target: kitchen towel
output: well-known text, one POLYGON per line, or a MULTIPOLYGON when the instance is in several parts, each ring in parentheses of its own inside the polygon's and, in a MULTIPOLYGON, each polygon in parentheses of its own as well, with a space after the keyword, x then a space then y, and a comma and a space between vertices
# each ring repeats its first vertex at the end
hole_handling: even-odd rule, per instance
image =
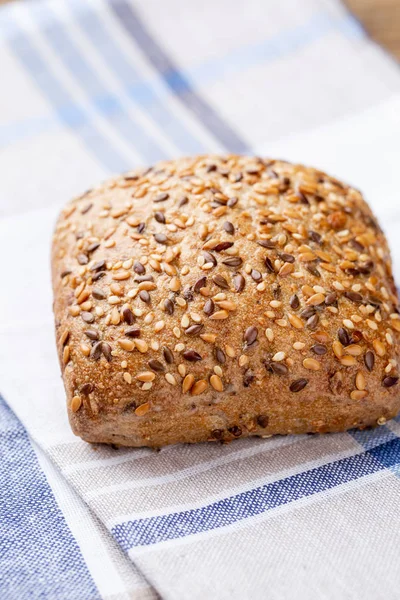
POLYGON ((30 0, 11 3, 0 9, 0 244, 1 255, 0 344, 0 598, 10 599, 205 599, 395 599, 400 586, 397 555, 400 539, 398 501, 400 490, 400 420, 395 419, 370 432, 241 440, 229 445, 173 446, 158 451, 91 446, 74 437, 69 428, 54 341, 49 262, 51 236, 57 213, 68 199, 114 173, 169 157, 206 152, 255 153, 313 164, 363 189, 390 239, 398 282, 400 278, 398 179, 400 120, 400 76, 397 65, 368 38, 358 23, 337 0, 30 0))

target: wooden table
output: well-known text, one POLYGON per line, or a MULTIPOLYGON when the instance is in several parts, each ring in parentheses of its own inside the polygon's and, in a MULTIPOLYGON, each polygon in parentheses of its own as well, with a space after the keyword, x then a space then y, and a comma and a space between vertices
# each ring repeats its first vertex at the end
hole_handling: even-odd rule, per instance
POLYGON ((345 0, 345 2, 362 23, 371 36, 378 42, 387 48, 396 58, 400 60, 400 0, 345 0))
MULTIPOLYGON (((400 0, 343 0, 354 13, 372 37, 374 39, 385 47, 396 57, 400 60, 400 0)), ((0 0, 1 5, 12 0, 0 0)))

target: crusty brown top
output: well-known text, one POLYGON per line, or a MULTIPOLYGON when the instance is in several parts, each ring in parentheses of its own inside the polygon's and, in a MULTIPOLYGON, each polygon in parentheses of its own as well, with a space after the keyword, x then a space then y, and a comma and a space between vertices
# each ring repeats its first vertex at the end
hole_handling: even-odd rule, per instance
MULTIPOLYGON (((53 250, 53 276, 58 346, 72 413, 80 413, 90 420, 104 414, 117 415, 129 411, 139 417, 173 410, 175 401, 193 410, 198 401, 223 411, 225 399, 252 390, 253 397, 278 392, 288 403, 318 389, 345 399, 345 405, 363 402, 372 389, 388 395, 398 382, 400 318, 387 243, 374 217, 359 192, 317 170, 280 161, 234 156, 206 156, 165 162, 115 178, 73 200, 62 212, 55 231, 53 250)), ((230 434, 239 436, 244 429, 268 426, 268 414, 246 414, 230 434)), ((208 437, 222 437, 218 426, 208 437)))

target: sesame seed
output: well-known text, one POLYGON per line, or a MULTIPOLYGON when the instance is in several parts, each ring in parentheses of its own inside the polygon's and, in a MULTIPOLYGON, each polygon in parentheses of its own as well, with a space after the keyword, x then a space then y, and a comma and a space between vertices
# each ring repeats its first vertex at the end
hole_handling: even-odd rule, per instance
POLYGON ((144 340, 136 339, 135 338, 134 342, 137 349, 142 353, 146 353, 148 350, 148 345, 144 340))
POLYGON ((358 372, 357 372, 355 381, 356 383, 356 388, 359 390, 364 390, 366 386, 366 383, 364 374, 360 371, 358 372))
POLYGON ((186 314, 184 314, 181 320, 181 325, 184 329, 185 328, 189 327, 190 323, 189 316, 186 314))
POLYGON ((280 352, 275 353, 273 357, 272 356, 272 361, 277 362, 283 361, 286 357, 286 353, 282 351, 278 351, 280 352))
POLYGON ((305 343, 301 342, 296 342, 293 344, 293 348, 296 350, 301 350, 305 347, 305 343))
POLYGON ((270 302, 270 306, 274 308, 278 308, 282 306, 282 302, 281 301, 273 300, 271 301, 270 302))
POLYGON ((123 378, 126 383, 131 384, 132 382, 132 377, 128 372, 124 372, 123 374, 123 378))
POLYGON ((226 346, 225 344, 225 351, 229 358, 235 358, 236 354, 236 353, 233 347, 232 346, 227 344, 226 346))
POLYGON ((245 355, 241 355, 239 358, 238 363, 239 361, 239 366, 244 366, 249 363, 249 358, 245 355))
POLYGON ((215 365, 213 369, 214 373, 220 377, 224 376, 223 375, 223 372, 221 367, 219 365, 215 365))
POLYGON ((378 356, 382 357, 386 354, 386 350, 385 346, 380 340, 376 339, 372 341, 372 343, 375 351, 378 356))
POLYGON ((165 376, 166 381, 171 385, 175 386, 176 384, 177 386, 177 382, 174 376, 170 373, 166 373, 165 376))
POLYGON ((272 342, 274 339, 274 334, 271 328, 267 328, 265 331, 265 334, 268 340, 268 341, 272 342))
POLYGON ((366 322, 369 327, 373 330, 377 330, 378 328, 378 326, 376 322, 369 319, 367 319, 366 322))
POLYGON ((187 304, 185 299, 178 296, 175 300, 179 307, 180 306, 182 308, 186 307, 187 304))
POLYGON ((70 306, 69 309, 68 309, 72 317, 77 317, 81 311, 80 307, 78 306, 70 306))
POLYGON ((186 366, 182 363, 178 365, 178 371, 181 376, 182 377, 184 378, 186 374, 186 366))
POLYGON ((154 319, 155 315, 154 312, 150 311, 151 312, 147 313, 144 319, 144 323, 147 324, 151 324, 154 319))
POLYGON ((164 330, 165 325, 165 321, 163 320, 159 320, 161 321, 157 321, 154 326, 154 331, 156 332, 160 332, 163 328, 164 330))

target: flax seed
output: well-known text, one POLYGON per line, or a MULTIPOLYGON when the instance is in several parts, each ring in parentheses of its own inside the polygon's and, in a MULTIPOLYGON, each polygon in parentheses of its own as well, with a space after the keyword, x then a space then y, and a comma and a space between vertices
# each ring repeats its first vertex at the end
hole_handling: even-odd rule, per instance
POLYGON ((81 407, 82 405, 82 400, 80 396, 74 396, 71 401, 71 408, 72 412, 76 413, 81 407))
POLYGON ((191 394, 194 395, 199 395, 201 394, 206 390, 208 386, 207 381, 203 380, 198 380, 193 386, 191 389, 191 394))

